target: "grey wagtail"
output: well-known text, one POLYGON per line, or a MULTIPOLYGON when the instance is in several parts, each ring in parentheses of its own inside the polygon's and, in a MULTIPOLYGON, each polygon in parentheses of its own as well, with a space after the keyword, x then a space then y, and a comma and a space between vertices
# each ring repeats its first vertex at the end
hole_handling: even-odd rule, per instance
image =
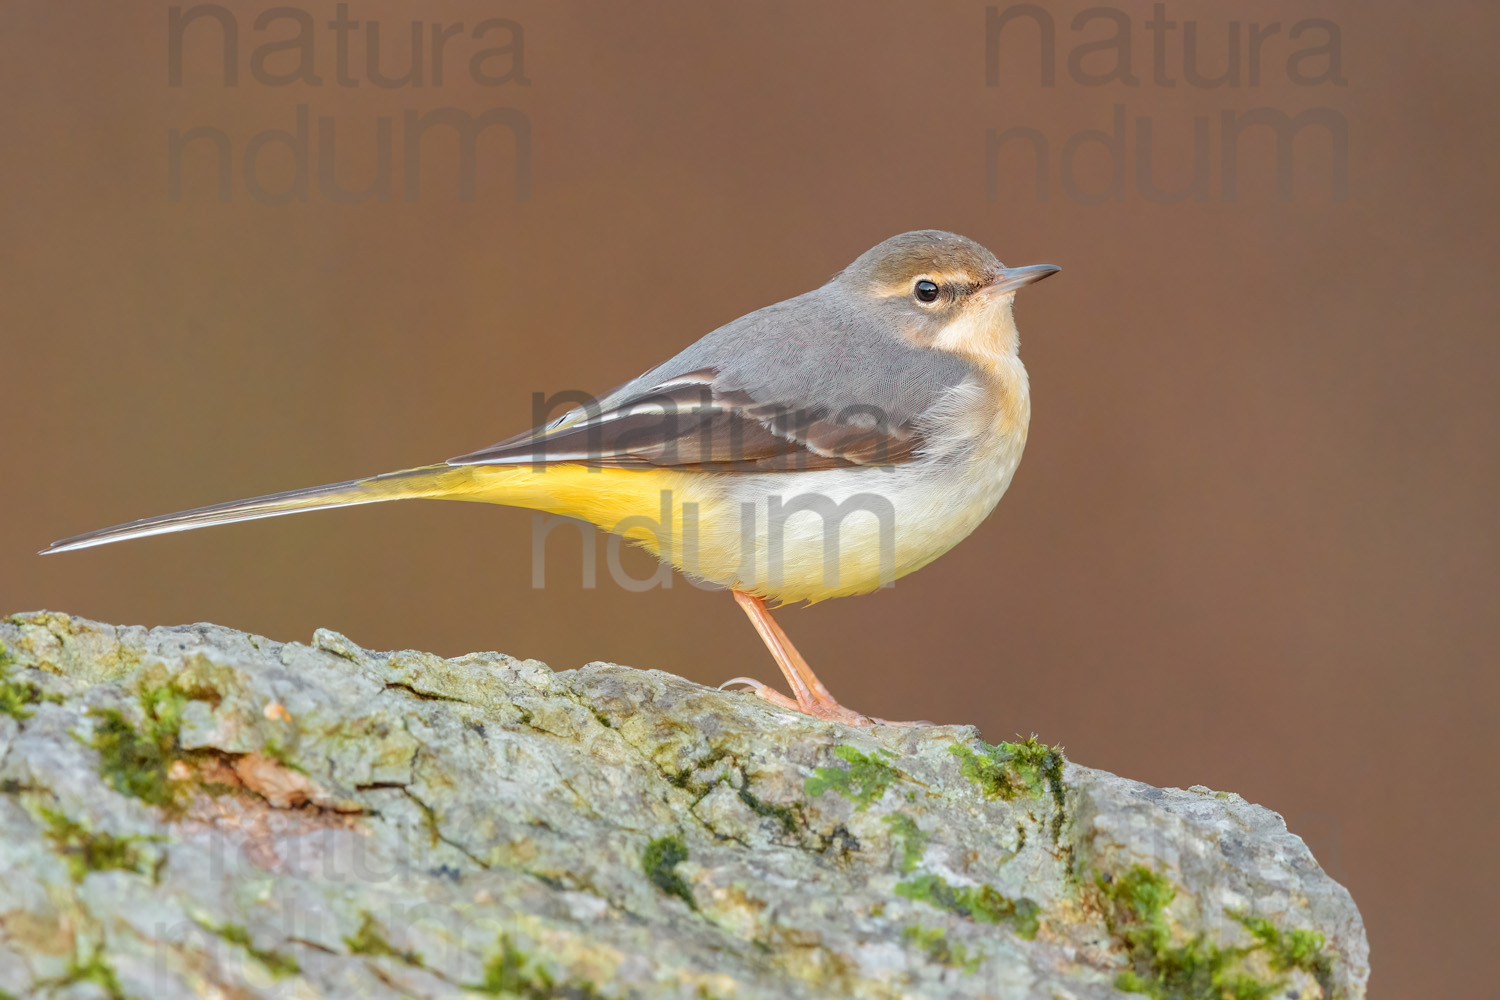
POLYGON ((944 231, 915 231, 892 237, 863 254, 821 288, 750 313, 709 333, 667 362, 527 433, 439 464, 138 520, 58 541, 45 554, 128 539, 302 511, 411 498, 440 498, 510 505, 579 518, 639 544, 687 575, 731 590, 782 670, 796 698, 744 678, 762 699, 818 717, 865 725, 879 722, 841 706, 825 689, 770 614, 765 601, 789 603, 868 593, 927 564, 967 536, 992 510, 1011 483, 1027 439, 1031 400, 1012 309, 1016 290, 1059 271, 1053 264, 1006 268, 985 247, 944 231))

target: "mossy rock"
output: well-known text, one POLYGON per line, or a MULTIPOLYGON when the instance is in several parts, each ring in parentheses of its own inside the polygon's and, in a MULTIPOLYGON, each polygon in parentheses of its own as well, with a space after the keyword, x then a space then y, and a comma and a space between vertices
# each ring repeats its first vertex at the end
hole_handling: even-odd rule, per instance
POLYGON ((16 615, 0 624, 0 996, 146 998, 328 996, 675 998, 971 997, 1192 1000, 1363 998, 1368 955, 1357 908, 1274 813, 1232 795, 1154 788, 1077 765, 1039 738, 988 744, 970 727, 856 729, 794 716, 743 693, 717 692, 662 673, 597 663, 568 672, 490 652, 449 659, 418 652, 375 653, 324 630, 310 644, 282 643, 213 626, 123 629, 57 614, 16 615))

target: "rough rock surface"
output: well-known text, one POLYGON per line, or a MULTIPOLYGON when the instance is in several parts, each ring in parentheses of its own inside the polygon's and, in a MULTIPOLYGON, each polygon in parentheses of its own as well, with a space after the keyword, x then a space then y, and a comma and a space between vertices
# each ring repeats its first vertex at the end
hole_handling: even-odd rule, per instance
POLYGON ((1076 765, 1035 741, 988 747, 971 728, 857 730, 785 713, 742 693, 721 693, 666 674, 597 663, 566 672, 488 652, 448 660, 423 652, 372 653, 327 630, 307 645, 277 642, 211 625, 146 630, 36 612, 0 622, 0 991, 44 997, 705 997, 1294 998, 1363 998, 1369 958, 1358 910, 1275 813, 1223 792, 1159 789, 1076 765))

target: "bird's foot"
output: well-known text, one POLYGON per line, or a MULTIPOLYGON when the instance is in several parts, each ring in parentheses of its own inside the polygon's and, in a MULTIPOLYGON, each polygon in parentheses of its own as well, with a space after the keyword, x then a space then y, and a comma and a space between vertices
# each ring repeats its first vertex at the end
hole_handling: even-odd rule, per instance
POLYGON ((744 684, 759 698, 779 707, 817 718, 853 726, 926 727, 934 724, 926 721, 893 721, 867 716, 844 707, 832 699, 824 700, 813 698, 804 703, 800 703, 777 690, 752 678, 736 677, 720 685, 721 690, 735 684, 744 684))

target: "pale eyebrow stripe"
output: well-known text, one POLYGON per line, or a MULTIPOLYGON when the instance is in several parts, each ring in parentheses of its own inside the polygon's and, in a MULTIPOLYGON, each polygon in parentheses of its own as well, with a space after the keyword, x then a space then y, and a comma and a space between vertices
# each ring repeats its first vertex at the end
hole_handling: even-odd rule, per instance
POLYGON ((941 285, 956 285, 964 287, 971 287, 974 283, 970 276, 953 272, 924 272, 913 277, 909 282, 899 285, 888 284, 881 286, 879 294, 889 297, 904 296, 910 294, 913 287, 918 280, 931 280, 941 285))

